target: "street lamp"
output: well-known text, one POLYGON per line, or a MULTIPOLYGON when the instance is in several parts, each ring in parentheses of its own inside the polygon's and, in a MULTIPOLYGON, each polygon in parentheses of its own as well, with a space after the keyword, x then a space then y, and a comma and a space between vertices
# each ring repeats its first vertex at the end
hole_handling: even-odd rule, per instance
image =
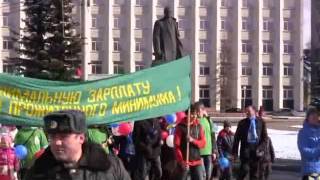
POLYGON ((243 88, 243 104, 242 108, 244 109, 246 104, 245 100, 246 102, 246 86, 241 87, 243 88))

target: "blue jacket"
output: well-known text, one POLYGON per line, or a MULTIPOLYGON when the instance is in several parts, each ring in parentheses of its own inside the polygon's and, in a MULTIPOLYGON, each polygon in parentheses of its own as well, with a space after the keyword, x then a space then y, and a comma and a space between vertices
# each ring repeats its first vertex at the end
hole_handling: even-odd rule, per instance
POLYGON ((309 175, 313 173, 320 173, 320 126, 313 126, 306 122, 304 122, 303 128, 299 131, 298 138, 298 147, 301 155, 302 167, 302 171, 303 175, 309 175))

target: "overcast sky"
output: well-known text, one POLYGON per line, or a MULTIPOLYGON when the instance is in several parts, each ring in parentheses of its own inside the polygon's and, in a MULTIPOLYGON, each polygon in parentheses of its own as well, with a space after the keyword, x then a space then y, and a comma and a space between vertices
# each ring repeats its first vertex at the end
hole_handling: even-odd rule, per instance
POLYGON ((303 43, 304 41, 303 46, 305 48, 307 48, 307 44, 310 42, 311 38, 311 4, 311 0, 304 0, 304 18, 303 27, 304 25, 303 30, 304 30, 303 33, 303 43))

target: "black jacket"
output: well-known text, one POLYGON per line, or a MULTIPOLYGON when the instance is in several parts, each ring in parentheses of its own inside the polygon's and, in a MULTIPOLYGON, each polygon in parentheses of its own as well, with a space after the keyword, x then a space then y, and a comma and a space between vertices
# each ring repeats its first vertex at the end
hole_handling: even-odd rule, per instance
POLYGON ((156 118, 135 122, 133 134, 133 139, 135 147, 136 153, 136 154, 141 155, 148 159, 154 159, 160 156, 161 152, 161 129, 159 119, 156 118))
POLYGON ((248 118, 241 120, 238 124, 238 126, 235 134, 233 147, 233 151, 232 151, 234 156, 237 157, 238 153, 239 143, 241 143, 240 155, 240 159, 243 160, 247 160, 251 158, 259 158, 256 153, 257 149, 261 148, 267 141, 268 136, 265 122, 261 119, 257 117, 256 123, 256 127, 258 139, 258 143, 255 145, 249 144, 247 140, 248 136, 248 133, 250 125, 250 119, 248 118))
POLYGON ((130 180, 130 177, 124 168, 122 162, 117 158, 111 155, 107 155, 100 145, 94 144, 83 144, 83 154, 77 166, 73 168, 66 168, 63 163, 56 160, 53 155, 49 148, 47 148, 43 155, 35 161, 35 163, 32 167, 27 173, 24 180, 74 180, 106 180, 104 179, 113 180, 130 180))
POLYGON ((231 132, 228 132, 223 129, 219 133, 217 141, 218 151, 220 156, 227 156, 227 157, 232 154, 232 151, 234 139, 234 133, 230 131, 231 132))

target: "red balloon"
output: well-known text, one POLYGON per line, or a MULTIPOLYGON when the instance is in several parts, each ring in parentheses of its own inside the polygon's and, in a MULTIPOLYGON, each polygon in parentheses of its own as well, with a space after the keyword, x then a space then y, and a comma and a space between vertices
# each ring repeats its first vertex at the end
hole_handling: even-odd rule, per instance
POLYGON ((182 111, 183 112, 177 112, 176 115, 177 119, 176 123, 178 124, 180 122, 186 117, 186 113, 182 111))
POLYGON ((166 140, 166 139, 169 135, 167 131, 163 131, 162 130, 161 135, 162 140, 166 140))
POLYGON ((45 151, 45 149, 43 148, 41 149, 37 152, 36 152, 34 156, 37 160, 45 151))
POLYGON ((131 132, 132 129, 130 124, 128 123, 121 123, 119 126, 119 130, 118 130, 120 134, 124 136, 128 136, 131 132))

